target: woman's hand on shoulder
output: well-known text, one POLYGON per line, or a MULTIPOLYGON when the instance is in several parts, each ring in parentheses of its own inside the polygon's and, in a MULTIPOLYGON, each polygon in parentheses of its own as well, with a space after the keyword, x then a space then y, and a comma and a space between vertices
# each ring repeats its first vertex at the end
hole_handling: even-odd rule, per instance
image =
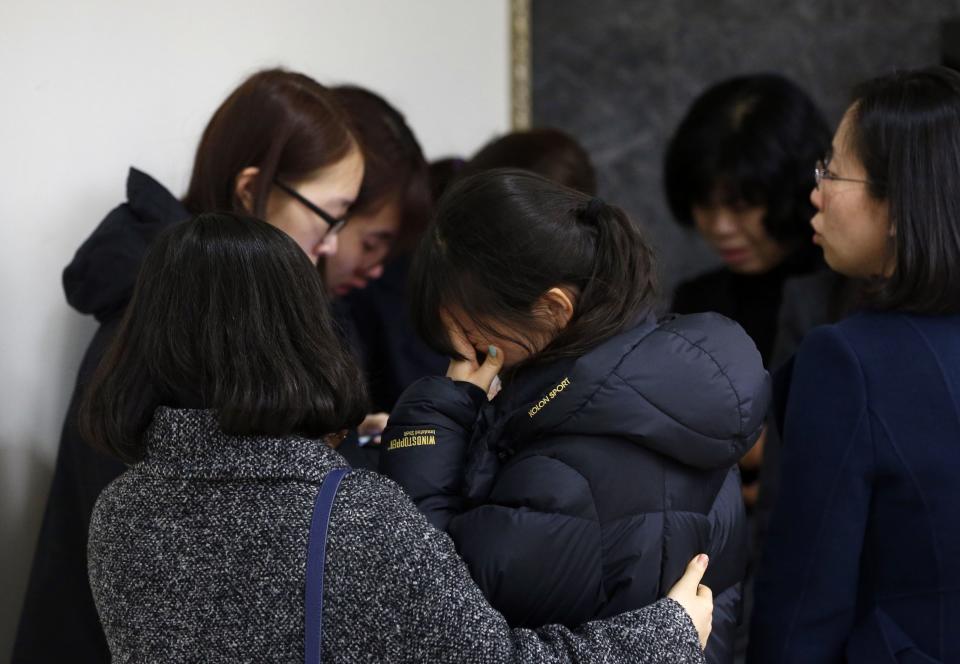
POLYGON ((667 596, 680 604, 686 611, 690 617, 699 635, 701 647, 705 649, 712 627, 713 605, 713 597, 711 589, 700 583, 710 561, 706 554, 699 554, 689 562, 684 574, 670 590, 667 596))

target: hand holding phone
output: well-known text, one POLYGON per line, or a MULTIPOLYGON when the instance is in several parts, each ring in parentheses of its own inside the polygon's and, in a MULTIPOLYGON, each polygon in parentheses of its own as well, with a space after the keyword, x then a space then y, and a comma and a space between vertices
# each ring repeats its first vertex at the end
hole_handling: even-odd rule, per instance
POLYGON ((380 412, 367 415, 358 427, 358 445, 363 446, 369 444, 379 444, 381 441, 381 435, 387 424, 389 414, 384 412, 380 412))

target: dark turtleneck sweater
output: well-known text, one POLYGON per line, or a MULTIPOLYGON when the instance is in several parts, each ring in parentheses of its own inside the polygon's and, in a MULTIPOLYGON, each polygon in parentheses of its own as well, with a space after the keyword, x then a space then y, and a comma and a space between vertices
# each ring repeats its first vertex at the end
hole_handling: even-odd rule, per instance
POLYGON ((784 282, 791 277, 810 273, 822 265, 815 253, 803 251, 796 253, 768 272, 761 274, 738 274, 725 267, 706 273, 680 284, 675 291, 672 308, 675 313, 685 314, 712 311, 722 314, 740 324, 758 347, 765 366, 769 365, 777 333, 778 319, 784 282))

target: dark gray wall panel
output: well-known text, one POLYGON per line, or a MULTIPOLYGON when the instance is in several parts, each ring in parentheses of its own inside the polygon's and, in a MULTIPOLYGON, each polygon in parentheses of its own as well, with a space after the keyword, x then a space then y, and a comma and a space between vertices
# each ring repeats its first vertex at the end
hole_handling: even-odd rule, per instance
POLYGON ((578 137, 591 152, 598 168, 601 196, 624 207, 646 225, 659 251, 664 286, 669 291, 675 283, 716 263, 708 251, 669 219, 661 190, 661 161, 665 143, 693 98, 707 86, 728 76, 759 71, 775 71, 793 78, 814 96, 833 124, 840 118, 853 83, 893 69, 940 62, 940 21, 960 13, 960 0, 928 0, 914 3, 883 0, 792 0, 701 0, 532 0, 531 16, 533 115, 534 125, 561 127, 578 137))

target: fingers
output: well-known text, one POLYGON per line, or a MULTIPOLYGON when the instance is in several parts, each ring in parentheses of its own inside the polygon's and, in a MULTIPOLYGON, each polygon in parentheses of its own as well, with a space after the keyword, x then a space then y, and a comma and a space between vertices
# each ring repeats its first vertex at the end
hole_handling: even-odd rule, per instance
POLYGON ((691 560, 688 564, 685 572, 675 585, 676 588, 694 595, 699 595, 698 590, 701 586, 700 583, 707 568, 709 561, 709 557, 705 554, 700 554, 691 560))
POLYGON ((503 351, 492 345, 487 348, 487 353, 486 357, 475 373, 475 380, 471 380, 481 387, 487 392, 499 373, 503 365, 503 351))
POLYGON ((447 309, 443 308, 440 313, 441 319, 448 333, 451 343, 456 351, 465 358, 475 364, 475 351, 467 338, 465 333, 462 327, 450 313, 447 309))
POLYGON ((446 308, 442 308, 440 312, 441 319, 447 331, 451 343, 455 351, 465 359, 452 358, 447 371, 447 376, 455 380, 467 380, 479 366, 476 358, 476 354, 468 339, 462 327, 446 308))
POLYGON ((713 609, 712 591, 706 586, 700 583, 710 561, 706 554, 699 554, 689 562, 684 574, 670 590, 667 596, 678 602, 690 617, 699 637, 701 648, 705 648, 710 634, 713 609))
POLYGON ((490 387, 487 392, 487 396, 488 400, 493 400, 501 390, 502 384, 499 376, 496 376, 491 383, 490 387))
POLYGON ((381 442, 381 434, 386 427, 389 419, 389 414, 384 412, 368 414, 357 428, 357 432, 359 437, 359 443, 362 445, 370 443, 376 445, 381 442))
POLYGON ((712 602, 713 600, 713 594, 711 589, 707 586, 702 584, 698 584, 697 591, 697 596, 702 599, 706 599, 712 602))
POLYGON ((452 359, 447 372, 447 376, 455 380, 466 381, 478 386, 486 392, 502 368, 504 360, 502 350, 492 345, 481 351, 486 353, 486 357, 480 362, 477 358, 478 352, 471 344, 463 328, 448 309, 441 309, 441 319, 446 328, 454 349, 466 360, 452 359))
POLYGON ((713 604, 713 594, 711 589, 707 585, 699 584, 697 590, 697 599, 706 606, 707 611, 703 625, 697 625, 697 629, 700 636, 701 649, 706 649, 709 637, 712 630, 713 604))
POLYGON ((381 433, 386 427, 389 417, 388 413, 381 412, 367 415, 358 427, 358 433, 361 435, 375 435, 381 433))

